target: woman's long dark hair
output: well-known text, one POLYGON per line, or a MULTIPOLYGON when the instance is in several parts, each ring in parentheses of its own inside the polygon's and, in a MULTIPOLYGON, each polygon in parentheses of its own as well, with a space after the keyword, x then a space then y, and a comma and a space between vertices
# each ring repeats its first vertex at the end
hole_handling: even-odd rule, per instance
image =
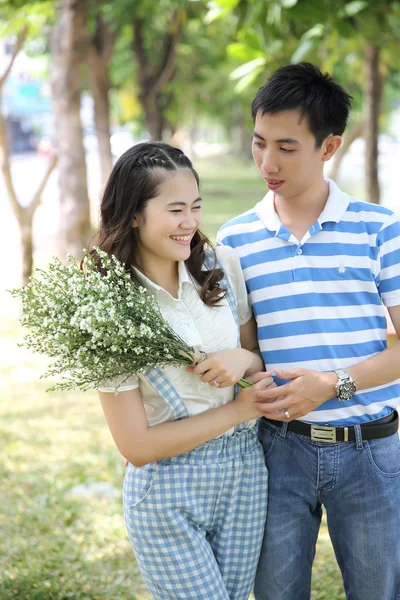
MULTIPOLYGON (((199 185, 199 177, 187 156, 180 150, 162 142, 144 142, 131 147, 118 159, 107 182, 101 204, 101 212, 100 229, 95 243, 110 256, 114 255, 124 263, 134 282, 139 283, 131 266, 138 267, 136 259, 138 238, 132 225, 135 215, 143 213, 149 200, 157 196, 165 179, 164 171, 175 171, 179 169, 190 169, 199 185)), ((215 268, 216 260, 215 253, 209 239, 197 229, 191 241, 191 255, 185 262, 190 274, 201 285, 200 296, 205 305, 214 306, 226 295, 226 289, 221 289, 218 282, 223 278, 222 269, 215 268), (203 270, 206 247, 213 257, 214 267, 210 270, 203 270)), ((92 254, 100 266, 97 254, 92 250, 92 254)))

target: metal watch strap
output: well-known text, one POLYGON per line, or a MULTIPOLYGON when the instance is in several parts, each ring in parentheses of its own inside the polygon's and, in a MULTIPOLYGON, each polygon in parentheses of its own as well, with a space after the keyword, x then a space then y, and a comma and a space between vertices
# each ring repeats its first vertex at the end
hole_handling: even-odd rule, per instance
POLYGON ((353 397, 356 392, 356 385, 354 381, 351 377, 345 370, 340 368, 335 370, 334 371, 338 378, 338 381, 335 387, 336 391, 336 396, 339 401, 343 402, 349 400, 353 397), (342 385, 344 387, 341 389, 342 385))
POLYGON ((346 380, 351 380, 351 378, 345 370, 341 368, 335 370, 334 371, 338 377, 340 383, 346 380))

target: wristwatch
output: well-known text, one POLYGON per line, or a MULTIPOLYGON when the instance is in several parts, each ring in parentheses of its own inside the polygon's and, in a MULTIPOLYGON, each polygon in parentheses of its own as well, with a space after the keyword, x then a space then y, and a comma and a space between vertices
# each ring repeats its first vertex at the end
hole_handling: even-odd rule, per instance
POLYGON ((351 399, 354 395, 356 391, 356 384, 346 371, 342 369, 336 369, 334 371, 338 377, 338 381, 335 387, 337 399, 341 402, 344 402, 351 399))

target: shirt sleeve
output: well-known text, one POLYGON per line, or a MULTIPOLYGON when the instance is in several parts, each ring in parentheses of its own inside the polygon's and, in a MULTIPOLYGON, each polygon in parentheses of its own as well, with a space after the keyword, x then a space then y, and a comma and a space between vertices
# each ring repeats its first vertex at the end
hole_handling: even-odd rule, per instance
POLYGON ((228 246, 216 246, 216 252, 217 258, 221 264, 225 274, 228 278, 236 298, 238 310, 239 322, 241 326, 247 323, 252 318, 252 313, 244 277, 239 257, 236 254, 233 249, 228 246))
POLYGON ((118 389, 118 392, 128 391, 136 389, 139 387, 139 379, 134 375, 132 375, 127 378, 123 376, 110 380, 104 381, 102 386, 98 388, 98 391, 112 393, 114 393, 116 388, 119 383, 123 382, 118 389))
POLYGON ((383 304, 387 307, 391 307, 400 305, 400 224, 395 215, 391 215, 389 219, 384 223, 377 235, 377 241, 380 270, 378 276, 378 288, 383 304))
POLYGON ((229 244, 226 233, 224 230, 224 226, 222 226, 218 231, 216 237, 216 246, 218 247, 222 246, 226 246, 230 247, 229 244))

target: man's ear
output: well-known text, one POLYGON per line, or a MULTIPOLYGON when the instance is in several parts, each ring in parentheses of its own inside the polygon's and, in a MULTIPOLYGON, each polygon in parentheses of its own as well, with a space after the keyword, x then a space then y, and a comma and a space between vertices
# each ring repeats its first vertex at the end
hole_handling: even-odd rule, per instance
POLYGON ((338 135, 329 135, 324 141, 322 145, 322 154, 321 158, 323 162, 329 161, 342 144, 342 136, 338 135))

